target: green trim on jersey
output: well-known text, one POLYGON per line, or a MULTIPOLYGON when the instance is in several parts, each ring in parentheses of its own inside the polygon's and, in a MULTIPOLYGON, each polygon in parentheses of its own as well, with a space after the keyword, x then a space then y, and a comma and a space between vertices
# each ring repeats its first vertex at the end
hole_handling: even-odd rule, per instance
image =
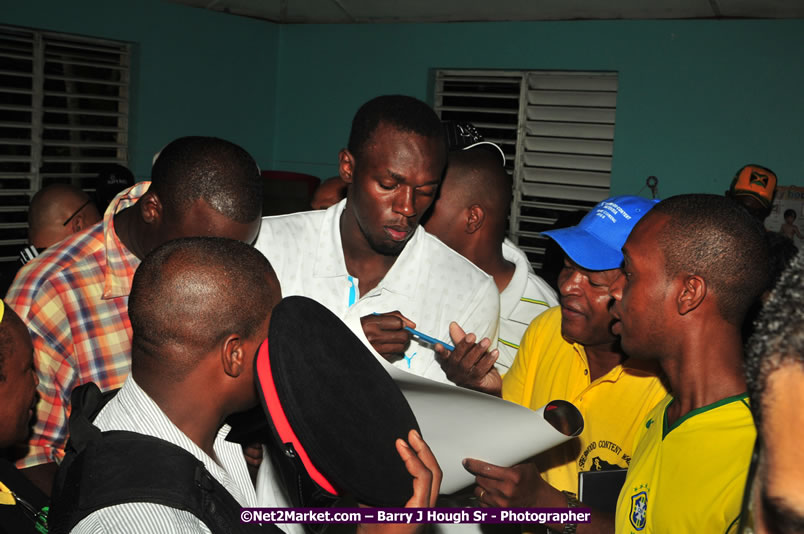
POLYGON ((750 406, 745 401, 748 397, 747 393, 740 394, 725 398, 693 410, 676 420, 672 425, 668 425, 667 418, 667 409, 676 401, 675 397, 670 400, 664 409, 663 420, 663 428, 662 439, 664 439, 669 433, 671 431, 687 420, 694 416, 733 402, 740 401, 748 407, 750 406))
POLYGON ((520 301, 530 303, 542 305, 549 308, 550 306, 546 301, 527 298, 526 297, 522 297, 521 299, 520 297, 520 301))
POLYGON ((507 346, 517 349, 519 349, 519 345, 512 343, 501 338, 498 338, 498 341, 502 343, 507 346))

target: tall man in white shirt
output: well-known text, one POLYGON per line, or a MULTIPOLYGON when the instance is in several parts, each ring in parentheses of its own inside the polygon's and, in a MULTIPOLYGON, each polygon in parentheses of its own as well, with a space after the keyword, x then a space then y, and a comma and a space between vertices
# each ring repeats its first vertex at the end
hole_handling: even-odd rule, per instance
POLYGON ((454 321, 486 350, 496 345, 500 293, 490 276, 419 227, 419 221, 434 200, 446 166, 446 146, 441 122, 429 106, 409 96, 392 95, 378 97, 364 104, 354 117, 348 147, 339 152, 339 175, 349 185, 346 199, 326 210, 264 218, 256 247, 269 259, 277 274, 284 295, 303 295, 317 300, 343 320, 369 347, 399 368, 439 381, 448 381, 435 357, 432 344, 404 329, 409 326, 447 343, 457 342, 449 337, 449 324, 454 321))

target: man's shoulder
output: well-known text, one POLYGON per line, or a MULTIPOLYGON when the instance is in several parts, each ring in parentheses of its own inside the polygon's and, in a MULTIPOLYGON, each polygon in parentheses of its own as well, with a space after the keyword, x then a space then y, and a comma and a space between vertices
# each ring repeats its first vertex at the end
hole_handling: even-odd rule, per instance
POLYGON ((527 272, 527 282, 522 292, 519 296, 519 301, 511 313, 511 319, 528 324, 536 317, 546 312, 547 309, 558 306, 559 302, 555 290, 546 282, 540 277, 534 273, 527 272))
POLYGON ((504 259, 515 264, 519 268, 523 268, 529 272, 533 272, 532 266, 525 252, 512 242, 509 238, 505 238, 502 243, 502 254, 504 259))
MULTIPOLYGON (((692 433, 711 434, 726 438, 730 435, 737 436, 746 431, 753 431, 755 428, 748 395, 744 393, 725 398, 693 411, 679 419, 687 424, 684 429, 692 433)), ((678 425, 680 429, 685 425, 678 425)))
POLYGON ((165 413, 147 394, 136 382, 130 373, 123 384, 103 406, 93 420, 93 424, 103 431, 113 431, 120 430, 157 438, 164 439, 164 432, 166 428, 172 431, 174 427, 165 413))
POLYGON ((525 331, 521 341, 517 358, 523 357, 530 362, 538 361, 544 357, 560 357, 558 353, 563 354, 568 350, 573 350, 573 344, 564 339, 561 333, 561 308, 557 306, 545 311, 533 319, 525 331))
POLYGON ((529 295, 543 295, 549 307, 558 306, 558 301, 557 294, 554 288, 547 283, 542 277, 532 272, 528 272, 528 285, 525 292, 524 297, 529 297, 529 295))
POLYGON ((324 218, 326 214, 326 210, 311 210, 285 214, 264 216, 262 219, 262 225, 267 225, 271 227, 278 226, 306 225, 320 223, 324 218))
POLYGON ((278 243, 287 242, 305 246, 314 243, 301 238, 320 234, 327 214, 324 210, 317 210, 262 217, 260 232, 254 246, 265 253, 278 243))
POLYGON ((105 264, 105 247, 102 224, 71 236, 60 243, 48 249, 24 266, 18 273, 8 291, 7 302, 19 312, 19 308, 23 309, 23 313, 28 313, 25 309, 40 293, 44 287, 58 286, 57 291, 68 291, 78 290, 86 273, 105 264))
POLYGON ((309 211, 298 211, 294 213, 286 213, 282 215, 268 215, 262 218, 262 228, 275 229, 319 228, 322 225, 326 216, 326 210, 311 210, 309 211))
POLYGON ((92 422, 97 427, 102 431, 122 430, 139 433, 127 420, 127 410, 123 407, 120 395, 121 387, 114 395, 98 412, 92 422))
POLYGON ((468 276, 479 283, 492 284, 496 288, 493 278, 469 260, 445 244, 436 237, 425 230, 421 227, 420 237, 421 251, 424 256, 423 260, 430 269, 442 269, 460 276, 468 276))

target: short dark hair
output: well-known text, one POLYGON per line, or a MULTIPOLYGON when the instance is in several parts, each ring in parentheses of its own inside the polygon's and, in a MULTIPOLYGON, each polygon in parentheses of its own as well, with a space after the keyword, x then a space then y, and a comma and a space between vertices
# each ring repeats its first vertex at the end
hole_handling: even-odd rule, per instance
POLYGON ((783 216, 785 218, 791 216, 795 218, 797 217, 797 214, 795 210, 791 209, 786 209, 783 216))
POLYGON ((268 260, 256 249, 239 241, 215 237, 192 237, 173 240, 158 247, 148 254, 138 268, 133 279, 128 306, 132 329, 132 365, 135 370, 139 366, 162 369, 166 372, 178 375, 195 364, 197 360, 190 358, 180 361, 165 361, 159 348, 167 346, 179 347, 190 354, 207 352, 233 332, 250 338, 269 314, 279 295, 273 293, 266 277, 275 276, 268 260))
POLYGON ((500 239, 503 239, 511 202, 512 192, 512 179, 500 162, 500 156, 498 151, 486 145, 480 145, 467 150, 451 151, 449 155, 447 174, 459 184, 458 194, 463 196, 463 201, 467 207, 473 204, 481 204, 492 218, 488 223, 496 225, 501 232, 500 239), (460 172, 450 173, 449 166, 460 172))
POLYGON ((701 194, 689 194, 671 197, 658 203, 652 210, 654 215, 663 214, 669 217, 668 223, 656 237, 666 260, 665 270, 670 277, 684 273, 701 275, 713 291, 721 316, 732 324, 740 326, 751 305, 767 287, 769 258, 767 241, 762 224, 732 200, 721 196, 701 194))
POLYGON ((442 140, 446 151, 446 144, 443 127, 437 115, 427 104, 413 97, 402 95, 383 95, 375 98, 367 102, 360 107, 353 119, 348 145, 348 149, 355 158, 359 158, 365 146, 380 123, 384 123, 392 126, 399 131, 413 133, 423 137, 442 140))
POLYGON ((211 137, 190 136, 177 139, 166 146, 160 153, 153 166, 151 190, 156 193, 168 213, 180 218, 195 201, 202 199, 212 208, 231 220, 241 223, 249 223, 262 215, 262 182, 256 162, 244 149, 231 142, 211 137))
POLYGON ((804 251, 801 251, 791 262, 780 278, 778 283, 761 309, 754 331, 746 346, 746 379, 754 413, 758 426, 761 421, 762 406, 761 401, 769 375, 785 365, 797 365, 804 368, 804 307, 800 306, 804 298, 804 251))

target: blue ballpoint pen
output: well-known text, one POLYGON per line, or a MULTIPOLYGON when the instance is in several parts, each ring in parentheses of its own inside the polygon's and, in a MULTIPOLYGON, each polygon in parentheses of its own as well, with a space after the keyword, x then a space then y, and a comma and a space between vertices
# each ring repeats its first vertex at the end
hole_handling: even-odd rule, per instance
MULTIPOLYGON (((431 345, 439 344, 445 347, 447 350, 452 351, 454 350, 454 346, 417 330, 406 326, 402 327, 413 335, 428 343, 433 344, 431 345)), ((381 315, 378 313, 373 311, 373 315, 381 315)))
POLYGON ((454 350, 454 346, 430 336, 412 328, 405 326, 404 329, 408 331, 415 336, 433 345, 438 344, 444 346, 447 350, 452 351, 454 350))

